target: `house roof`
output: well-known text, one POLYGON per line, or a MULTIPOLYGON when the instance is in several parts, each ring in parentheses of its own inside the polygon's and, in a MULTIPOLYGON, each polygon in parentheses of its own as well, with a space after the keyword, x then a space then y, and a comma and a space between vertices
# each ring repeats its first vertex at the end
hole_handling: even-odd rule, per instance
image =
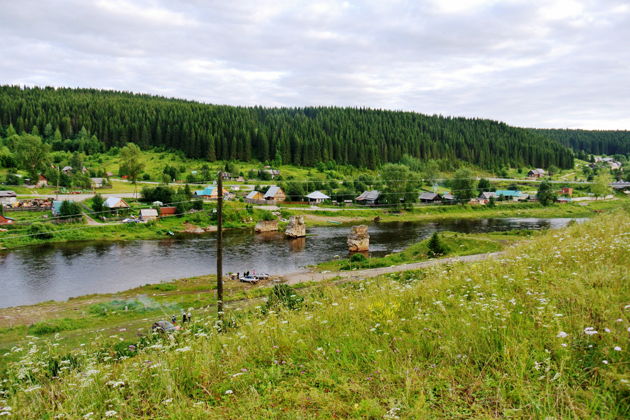
POLYGON ((17 196, 15 192, 14 191, 6 190, 8 191, 2 190, 4 191, 0 191, 0 197, 15 197, 17 196))
POLYGON ((263 194, 262 193, 258 191, 254 190, 254 191, 249 192, 246 197, 246 198, 250 199, 254 199, 258 196, 263 194))
POLYGON ((141 209, 140 212, 141 217, 150 217, 152 216, 157 217, 158 215, 158 211, 155 209, 152 208, 148 209, 141 209))
POLYGON ((5 224, 9 224, 15 221, 14 220, 14 219, 1 215, 0 216, 0 222, 4 222, 5 224))
POLYGON ((450 193, 446 193, 442 195, 442 198, 446 200, 453 200, 456 198, 450 193))
POLYGON ((365 191, 357 197, 354 199, 357 201, 377 201, 380 196, 380 192, 377 190, 371 190, 369 191, 365 191))
POLYGON ((619 189, 630 188, 630 182, 626 181, 616 181, 611 184, 612 188, 617 189, 619 189))
POLYGON ((439 194, 435 193, 428 192, 424 192, 419 195, 419 199, 422 200, 433 200, 440 199, 440 198, 439 194))
POLYGON ((516 197, 518 197, 522 195, 523 194, 519 191, 507 190, 497 190, 496 193, 497 196, 516 197))
POLYGON ((480 194, 480 198, 489 199, 492 197, 496 198, 497 196, 498 195, 494 192, 483 192, 480 194))
POLYGON ((73 168, 70 166, 66 166, 61 170, 65 172, 66 171, 71 171, 73 168))
POLYGON ((537 169, 533 169, 529 171, 530 173, 539 174, 545 174, 545 170, 540 168, 535 168, 537 169))
POLYGON ((314 191, 306 196, 306 198, 311 199, 321 199, 325 200, 330 199, 330 197, 323 193, 319 191, 314 191))
MULTIPOLYGON (((212 185, 206 187, 202 190, 198 190, 194 191, 194 195, 201 196, 216 196, 218 195, 217 190, 217 186, 212 185)), ((228 192, 224 187, 223 190, 223 194, 224 196, 229 193, 228 192)))
POLYGON ((282 191, 280 187, 276 186, 271 186, 267 191, 264 196, 264 198, 274 198, 278 192, 282 191))
POLYGON ((103 204, 104 207, 108 208, 125 207, 130 207, 121 199, 123 198, 115 197, 108 197, 103 204))

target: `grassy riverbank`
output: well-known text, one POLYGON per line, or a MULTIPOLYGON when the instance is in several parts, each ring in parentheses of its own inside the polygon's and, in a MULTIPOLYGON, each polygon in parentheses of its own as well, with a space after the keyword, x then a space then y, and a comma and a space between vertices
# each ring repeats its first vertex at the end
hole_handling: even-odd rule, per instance
MULTIPOLYGON (((542 233, 541 231, 517 230, 516 231, 488 233, 482 234, 464 234, 452 232, 439 232, 439 238, 446 251, 443 256, 458 256, 497 252, 514 243, 542 233)), ((356 257, 357 253, 353 257, 324 262, 313 267, 316 271, 342 271, 383 267, 425 261, 430 259, 428 244, 431 239, 426 239, 408 247, 401 252, 393 253, 383 257, 356 257)))
POLYGON ((106 331, 69 351, 63 334, 51 340, 31 339, 31 343, 10 350, 2 387, 1 407, 19 418, 64 417, 77 418, 87 415, 132 418, 359 418, 488 417, 622 418, 630 415, 628 356, 628 302, 630 298, 630 214, 620 210, 559 231, 551 231, 510 249, 497 261, 436 266, 419 272, 398 273, 367 281, 333 286, 326 284, 301 292, 306 300, 293 311, 280 305, 264 312, 254 306, 228 310, 229 330, 220 334, 212 327, 217 314, 199 310, 192 326, 170 338, 157 335, 131 341, 106 331))

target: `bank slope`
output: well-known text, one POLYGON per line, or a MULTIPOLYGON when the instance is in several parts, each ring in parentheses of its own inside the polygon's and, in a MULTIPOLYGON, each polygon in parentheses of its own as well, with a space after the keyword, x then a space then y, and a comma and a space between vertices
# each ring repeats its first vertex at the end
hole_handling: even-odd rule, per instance
POLYGON ((54 346, 33 342, 30 348, 21 349, 23 359, 10 367, 3 385, 6 402, 18 419, 62 414, 74 418, 86 415, 157 418, 367 418, 486 417, 623 418, 630 415, 628 353, 630 282, 630 215, 622 210, 560 231, 552 231, 507 251, 500 259, 471 264, 440 265, 421 272, 402 273, 356 283, 315 287, 302 304, 293 296, 284 300, 299 309, 289 311, 283 306, 228 311, 230 327, 226 333, 218 334, 213 329, 214 314, 198 316, 193 326, 171 338, 148 338, 129 351, 126 343, 103 350, 103 343, 89 344, 67 355, 56 355, 54 346))

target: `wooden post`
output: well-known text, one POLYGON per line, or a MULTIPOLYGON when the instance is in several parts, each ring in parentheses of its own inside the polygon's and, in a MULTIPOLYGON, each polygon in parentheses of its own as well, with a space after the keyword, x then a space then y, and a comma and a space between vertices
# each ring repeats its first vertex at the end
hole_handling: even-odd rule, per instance
POLYGON ((217 312, 221 330, 223 330, 223 283, 222 268, 223 246, 222 220, 223 200, 223 195, 222 174, 219 170, 217 186, 218 190, 217 197, 217 253, 216 257, 217 277, 217 312))

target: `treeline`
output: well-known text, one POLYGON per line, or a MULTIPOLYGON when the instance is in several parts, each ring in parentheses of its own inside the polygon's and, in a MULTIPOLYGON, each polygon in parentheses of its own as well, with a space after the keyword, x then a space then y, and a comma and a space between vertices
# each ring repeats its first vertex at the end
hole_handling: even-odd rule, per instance
POLYGON ((531 129, 532 132, 545 136, 573 149, 577 152, 583 152, 600 155, 630 154, 630 131, 614 130, 607 131, 603 130, 558 129, 531 129))
POLYGON ((159 147, 181 150, 189 157, 216 160, 253 160, 308 166, 329 161, 374 169, 387 162, 398 162, 405 154, 422 159, 459 159, 489 169, 528 166, 546 168, 553 165, 563 168, 573 167, 573 156, 570 150, 538 133, 489 120, 430 116, 409 112, 329 107, 279 108, 217 106, 182 100, 122 92, 85 89, 24 88, 3 85, 0 89, 0 124, 6 128, 11 124, 17 132, 58 131, 63 139, 72 139, 83 127, 107 147, 120 146, 132 141, 142 148, 159 147))

